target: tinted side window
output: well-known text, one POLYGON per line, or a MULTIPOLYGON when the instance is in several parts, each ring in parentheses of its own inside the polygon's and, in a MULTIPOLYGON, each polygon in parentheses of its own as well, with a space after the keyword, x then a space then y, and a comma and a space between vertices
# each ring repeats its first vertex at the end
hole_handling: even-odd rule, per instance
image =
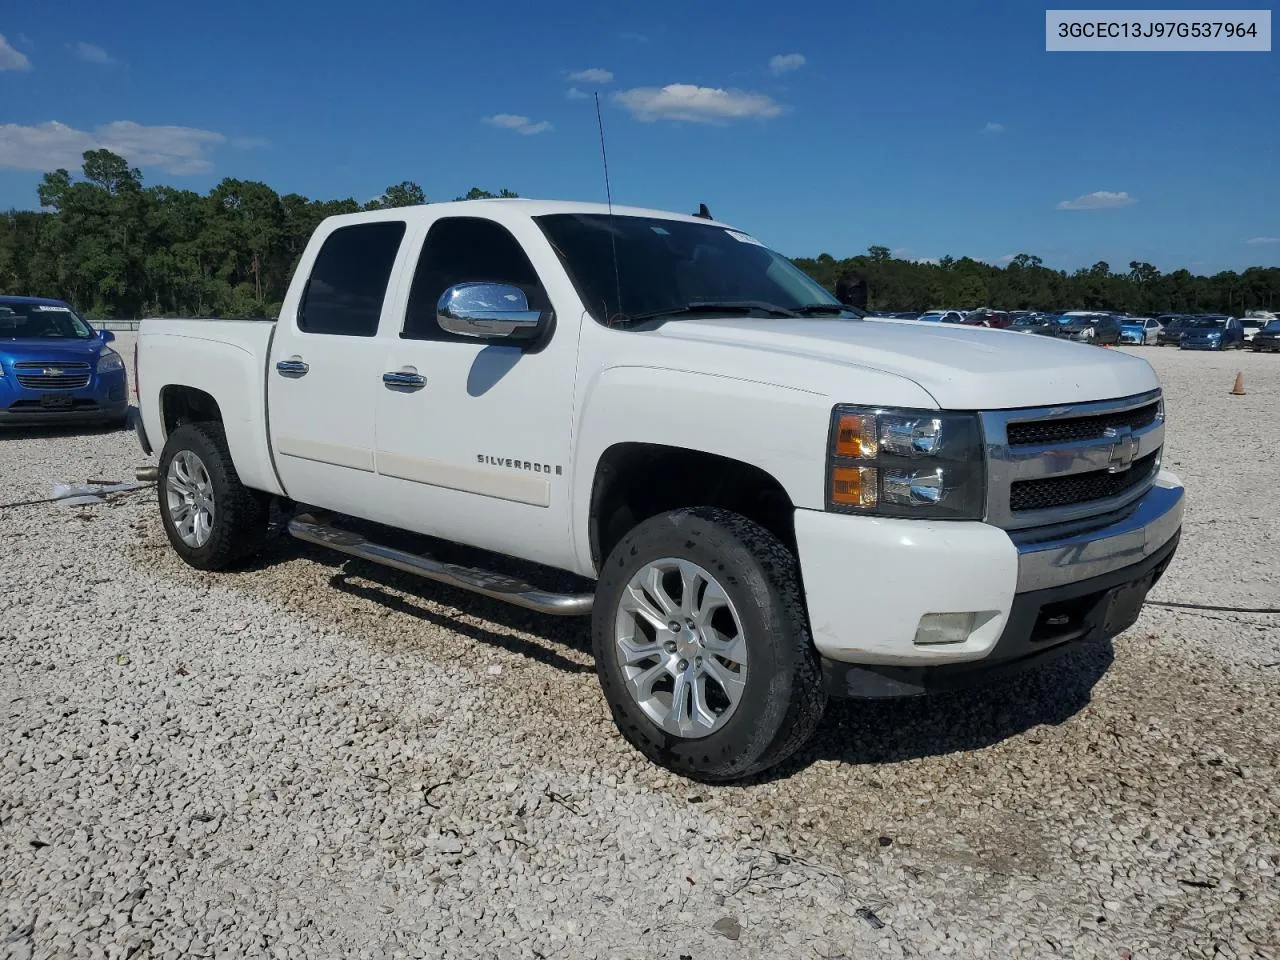
POLYGON ((325 240, 314 264, 298 313, 298 328, 309 333, 371 337, 376 335, 384 298, 394 262, 405 231, 405 223, 401 221, 383 221, 338 228, 325 240))
POLYGON ((467 217, 439 219, 430 229, 423 245, 412 283, 401 338, 412 339, 477 342, 472 338, 450 334, 440 328, 437 319, 437 303, 445 290, 455 284, 465 282, 499 282, 517 286, 526 294, 531 310, 546 310, 550 304, 537 275, 523 248, 505 227, 491 220, 467 217))

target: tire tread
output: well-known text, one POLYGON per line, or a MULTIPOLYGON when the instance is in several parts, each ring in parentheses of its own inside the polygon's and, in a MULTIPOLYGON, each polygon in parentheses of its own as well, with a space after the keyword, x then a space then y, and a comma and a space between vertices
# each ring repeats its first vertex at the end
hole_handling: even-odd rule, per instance
POLYGON ((194 421, 179 426, 170 436, 161 455, 158 494, 165 527, 174 548, 187 563, 199 569, 216 571, 227 568, 258 551, 268 537, 269 499, 266 495, 248 488, 241 483, 229 450, 223 425, 216 421, 194 421), (214 488, 215 522, 210 540, 202 548, 192 548, 181 541, 168 518, 164 485, 169 462, 180 449, 192 449, 204 462, 214 488))

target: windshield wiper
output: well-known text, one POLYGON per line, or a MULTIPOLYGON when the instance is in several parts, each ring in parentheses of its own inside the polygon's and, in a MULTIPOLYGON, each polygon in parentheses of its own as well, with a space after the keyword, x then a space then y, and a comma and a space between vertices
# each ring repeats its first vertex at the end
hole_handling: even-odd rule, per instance
POLYGON ((795 317, 801 315, 782 306, 764 301, 692 301, 685 304, 639 314, 624 315, 621 322, 629 324, 660 317, 676 317, 696 314, 717 313, 748 313, 763 312, 774 316, 795 317))

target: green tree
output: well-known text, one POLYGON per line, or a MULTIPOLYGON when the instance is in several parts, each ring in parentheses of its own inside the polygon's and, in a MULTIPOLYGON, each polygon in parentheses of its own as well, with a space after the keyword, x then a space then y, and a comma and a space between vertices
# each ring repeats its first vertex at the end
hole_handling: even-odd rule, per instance
POLYGON ((365 205, 365 209, 382 209, 404 207, 424 204, 428 202, 422 187, 413 181, 404 181, 400 183, 388 186, 382 194, 365 205))

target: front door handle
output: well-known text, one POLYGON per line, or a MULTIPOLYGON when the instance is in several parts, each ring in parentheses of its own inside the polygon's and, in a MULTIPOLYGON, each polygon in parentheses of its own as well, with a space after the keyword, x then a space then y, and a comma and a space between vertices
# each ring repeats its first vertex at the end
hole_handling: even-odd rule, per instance
POLYGON ((283 376, 293 378, 298 378, 306 375, 310 366, 299 358, 290 358, 292 359, 281 360, 276 363, 276 370, 283 376))
POLYGON ((393 371, 382 374, 382 379, 385 386, 390 389, 405 391, 414 391, 422 389, 426 384, 426 378, 418 374, 405 371, 393 371))

